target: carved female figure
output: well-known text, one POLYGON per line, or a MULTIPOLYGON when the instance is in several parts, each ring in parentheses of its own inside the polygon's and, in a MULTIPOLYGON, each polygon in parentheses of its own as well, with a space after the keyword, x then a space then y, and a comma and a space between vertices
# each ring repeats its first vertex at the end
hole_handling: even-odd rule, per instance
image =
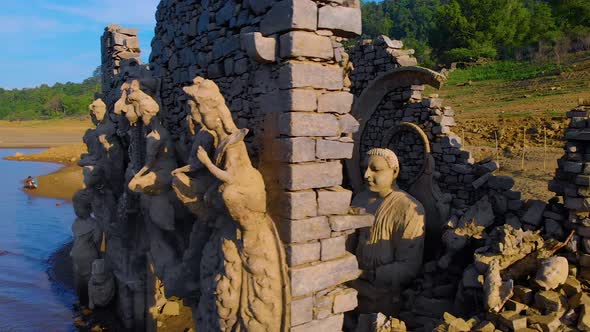
POLYGON ((248 130, 237 130, 218 88, 212 81, 197 78, 198 88, 189 96, 197 103, 205 128, 216 134, 216 149, 212 161, 204 147, 198 147, 197 156, 200 161, 219 181, 209 189, 206 200, 221 212, 217 218, 214 231, 204 249, 201 264, 201 280, 202 296, 198 307, 197 329, 202 330, 265 331, 279 331, 287 329, 287 287, 282 248, 273 222, 267 214, 265 186, 261 175, 252 165, 243 140, 248 130))
POLYGON ((364 271, 360 279, 354 282, 354 286, 359 292, 359 305, 358 310, 363 313, 380 312, 390 316, 396 312, 396 299, 400 295, 402 286, 412 280, 418 273, 422 263, 424 240, 424 210, 421 204, 408 194, 396 186, 395 181, 399 173, 399 164, 395 154, 392 150, 378 148, 370 150, 367 154, 367 167, 364 177, 368 188, 354 198, 352 206, 362 207, 375 216, 375 221, 372 227, 360 230, 357 252, 360 268, 364 271))

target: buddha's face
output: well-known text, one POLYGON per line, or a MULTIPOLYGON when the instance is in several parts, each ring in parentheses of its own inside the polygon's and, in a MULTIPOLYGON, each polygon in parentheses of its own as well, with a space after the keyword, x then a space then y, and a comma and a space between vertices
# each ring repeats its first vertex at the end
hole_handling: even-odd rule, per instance
POLYGON ((365 181, 368 188, 371 192, 382 193, 387 192, 391 189, 399 170, 391 168, 384 157, 378 156, 369 156, 366 169, 364 176, 365 181))

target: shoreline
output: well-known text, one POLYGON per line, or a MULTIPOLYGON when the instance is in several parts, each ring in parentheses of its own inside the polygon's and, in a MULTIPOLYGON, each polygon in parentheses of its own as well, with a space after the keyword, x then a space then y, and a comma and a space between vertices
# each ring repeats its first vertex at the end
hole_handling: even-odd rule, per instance
POLYGON ((71 202, 72 198, 76 191, 83 188, 82 168, 77 165, 80 155, 87 152, 82 140, 83 135, 92 125, 89 117, 74 118, 47 120, 15 121, 0 120, 0 148, 16 150, 14 155, 3 159, 17 161, 29 161, 58 163, 64 166, 54 172, 38 176, 39 187, 34 190, 23 190, 29 196, 51 198, 71 202), (18 151, 18 149, 33 149, 41 148, 46 150, 30 154, 26 151, 18 151))
MULTIPOLYGON (((50 147, 40 152, 31 154, 24 154, 16 151, 15 155, 3 158, 6 160, 19 161, 60 163, 62 167, 56 171, 48 174, 37 176, 39 187, 33 190, 21 189, 27 194, 34 197, 42 197, 56 199, 71 202, 74 194, 79 190, 83 188, 83 181, 82 168, 76 164, 80 155, 86 151, 85 146, 81 143, 65 145, 54 147, 50 147)), ((26 149, 29 147, 22 147, 21 148, 26 149)))

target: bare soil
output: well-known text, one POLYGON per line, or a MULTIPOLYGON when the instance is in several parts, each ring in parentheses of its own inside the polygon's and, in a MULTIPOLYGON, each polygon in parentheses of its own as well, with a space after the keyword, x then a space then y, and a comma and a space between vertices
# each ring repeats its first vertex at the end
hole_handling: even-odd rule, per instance
POLYGON ((52 147, 78 143, 82 141, 83 133, 92 125, 88 117, 83 119, 44 120, 26 121, 0 121, 0 148, 37 148, 52 147))
POLYGON ((547 199, 553 197, 553 193, 548 191, 548 182, 553 176, 557 166, 556 162, 563 154, 564 141, 563 136, 569 122, 565 113, 578 106, 579 99, 590 99, 590 57, 585 53, 571 56, 563 62, 570 69, 566 71, 532 79, 508 81, 504 80, 475 81, 468 84, 446 85, 439 90, 427 89, 425 94, 438 94, 444 101, 444 106, 451 106, 455 112, 456 127, 452 131, 463 140, 465 148, 470 151, 477 161, 489 156, 499 159, 501 167, 496 174, 513 176, 516 182, 515 190, 521 191, 524 198, 547 199))

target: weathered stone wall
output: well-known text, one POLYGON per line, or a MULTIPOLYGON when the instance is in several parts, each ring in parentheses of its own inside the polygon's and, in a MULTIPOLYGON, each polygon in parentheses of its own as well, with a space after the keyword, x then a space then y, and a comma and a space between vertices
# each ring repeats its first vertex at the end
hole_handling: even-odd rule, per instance
POLYGON ((566 114, 571 121, 565 132, 566 143, 564 149, 564 156, 559 160, 554 179, 549 183, 549 189, 562 197, 565 207, 569 212, 569 216, 561 216, 557 214, 545 214, 545 223, 561 225, 570 230, 576 229, 577 233, 574 242, 580 244, 581 250, 578 257, 581 270, 579 274, 586 278, 590 277, 590 230, 590 166, 588 162, 590 149, 590 133, 589 129, 590 101, 582 100, 579 106, 566 114))
POLYGON ((360 10, 358 1, 335 1, 331 2, 304 0, 262 1, 164 1, 158 6, 156 36, 152 43, 153 51, 150 60, 155 75, 162 80, 161 93, 164 123, 177 138, 187 131, 183 123, 188 111, 183 106, 181 88, 198 75, 214 80, 221 89, 238 127, 251 129, 252 133, 246 140, 254 163, 260 168, 267 183, 270 207, 275 212, 274 219, 286 247, 293 300, 291 306, 291 323, 293 331, 341 330, 344 313, 356 307, 356 292, 343 286, 344 282, 358 277, 358 266, 355 257, 345 250, 346 235, 356 228, 370 224, 370 216, 347 216, 352 193, 341 188, 343 177, 342 159, 350 157, 353 144, 349 136, 359 127, 350 114, 352 95, 347 91, 342 62, 342 39, 360 34, 361 27, 360 10))
MULTIPOLYGON (((404 188, 404 182, 420 172, 424 164, 423 153, 425 149, 417 138, 405 136, 403 144, 390 141, 387 133, 393 131, 402 121, 418 125, 425 133, 430 143, 431 152, 435 160, 435 180, 443 192, 451 193, 455 217, 460 217, 465 209, 487 194, 503 196, 497 200, 502 202, 498 210, 504 213, 518 211, 521 207, 520 194, 510 190, 515 182, 511 179, 501 177, 497 179, 491 174, 497 167, 493 161, 487 159, 475 164, 468 151, 462 149, 461 138, 451 131, 455 124, 453 108, 443 105, 443 100, 435 94, 427 96, 423 95, 424 85, 406 85, 389 92, 383 98, 375 111, 366 122, 363 132, 359 133, 360 155, 364 155, 370 148, 378 146, 388 147, 397 152, 402 168, 400 176, 400 185, 404 188)), ((417 60, 412 57, 413 50, 402 50, 404 43, 381 36, 374 41, 364 40, 350 51, 354 69, 351 75, 354 94, 359 97, 367 86, 376 79, 396 68, 415 65, 417 60)))
MULTIPOLYGON (((359 123, 350 113, 354 99, 379 76, 400 66, 415 64, 411 50, 402 50, 402 43, 382 37, 374 43, 364 42, 352 50, 349 58, 342 46, 343 39, 360 34, 360 9, 357 1, 268 0, 164 1, 159 4, 150 68, 140 65, 136 34, 133 30, 109 25, 103 37, 103 94, 124 146, 129 152, 127 172, 131 174, 144 164, 145 151, 142 144, 146 133, 141 124, 130 128, 112 112, 114 101, 120 97, 120 85, 130 78, 140 78, 162 106, 159 115, 176 140, 176 158, 181 163, 187 160, 186 149, 180 148, 187 133, 185 99, 182 89, 197 75, 212 79, 219 85, 238 127, 253 130, 247 139, 250 155, 265 178, 270 208, 287 254, 292 299, 290 305, 291 331, 337 331, 342 329, 344 314, 357 306, 357 292, 344 285, 359 276, 357 259, 346 250, 347 237, 358 229, 372 225, 372 215, 349 215, 352 192, 342 187, 344 178, 342 161, 352 157, 355 145, 352 136, 359 128, 359 123)), ((498 165, 488 159, 475 164, 451 130, 454 124, 452 108, 444 107, 437 95, 423 97, 423 85, 408 84, 387 92, 364 125, 358 144, 361 154, 374 146, 387 146, 398 152, 402 168, 401 185, 409 177, 419 172, 424 163, 422 142, 409 135, 395 142, 388 134, 401 122, 415 123, 425 132, 436 163, 435 179, 443 191, 451 194, 453 209, 448 232, 462 232, 472 219, 483 228, 506 224, 518 229, 533 230, 544 228, 545 234, 565 235, 559 223, 564 219, 559 204, 530 201, 524 210, 519 193, 512 191, 514 179, 491 175, 498 165)), ((190 293, 181 299, 164 299, 164 293, 174 293, 155 269, 152 255, 160 253, 151 248, 145 207, 139 206, 137 196, 123 190, 116 195, 117 217, 107 234, 107 252, 117 279, 119 313, 124 322, 141 328, 148 313, 155 317, 189 312, 179 302, 191 304, 190 293)), ((418 278, 404 293, 404 307, 400 316, 411 327, 432 327, 445 311, 450 311, 461 286, 470 299, 481 299, 480 270, 473 274, 477 282, 470 282, 466 263, 452 259, 455 254, 451 236, 445 260, 427 262, 418 278)), ((573 211, 568 222, 576 226, 584 244, 588 244, 585 168, 582 155, 587 109, 573 110, 566 156, 559 166, 557 193, 566 196, 566 205, 573 211)), ((196 228, 195 217, 176 205, 175 230, 170 233, 174 247, 168 253, 177 268, 196 228)), ((146 330, 158 329, 148 322, 146 330)))
POLYGON ((403 49, 403 42, 399 40, 393 40, 386 36, 382 35, 373 40, 362 40, 349 51, 350 57, 353 67, 350 76, 352 83, 351 91, 354 95, 359 96, 369 83, 377 77, 382 74, 403 66, 417 66, 417 61, 412 55, 416 52, 412 49, 403 49))

